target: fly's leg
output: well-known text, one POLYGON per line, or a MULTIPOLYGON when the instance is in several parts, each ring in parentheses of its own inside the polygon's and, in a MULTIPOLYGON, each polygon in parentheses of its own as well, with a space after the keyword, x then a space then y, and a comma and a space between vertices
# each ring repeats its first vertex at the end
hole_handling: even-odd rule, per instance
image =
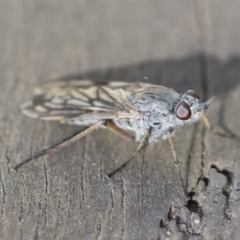
POLYGON ((180 178, 183 190, 184 193, 187 198, 188 196, 186 188, 184 184, 183 178, 179 167, 179 163, 180 163, 178 159, 174 144, 171 136, 170 132, 167 132, 168 137, 168 141, 170 145, 172 154, 173 154, 174 162, 177 167, 177 169, 179 173, 180 178))
POLYGON ((13 168, 13 171, 17 171, 20 167, 34 159, 35 159, 53 152, 55 152, 67 146, 85 136, 91 132, 96 129, 101 125, 103 125, 105 121, 101 121, 97 123, 82 131, 76 134, 76 135, 69 139, 61 143, 43 150, 33 155, 26 159, 22 162, 13 168))
POLYGON ((203 114, 202 118, 205 125, 208 130, 212 133, 218 135, 222 137, 230 138, 234 138, 237 136, 225 134, 217 131, 213 128, 205 114, 203 114))
POLYGON ((110 178, 115 174, 120 171, 124 168, 126 167, 126 165, 130 163, 137 155, 145 146, 148 141, 149 138, 151 134, 151 130, 153 129, 149 128, 151 129, 148 129, 142 137, 140 142, 138 146, 136 151, 132 157, 130 158, 119 167, 112 172, 107 175, 110 178))
POLYGON ((113 121, 109 120, 107 120, 104 125, 109 129, 115 133, 116 133, 121 136, 129 139, 133 139, 133 137, 127 132, 117 126, 113 121))

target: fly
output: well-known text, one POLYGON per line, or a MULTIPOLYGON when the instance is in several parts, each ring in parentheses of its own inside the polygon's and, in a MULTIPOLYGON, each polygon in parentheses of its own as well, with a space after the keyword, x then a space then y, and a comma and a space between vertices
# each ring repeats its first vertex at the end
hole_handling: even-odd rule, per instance
MULTIPOLYGON (((168 139, 175 162, 178 166, 179 163, 172 139, 175 133, 176 129, 186 124, 191 124, 199 120, 203 115, 206 125, 211 128, 204 114, 213 99, 212 98, 205 102, 201 102, 200 98, 196 92, 191 90, 181 94, 167 87, 140 82, 135 83, 117 82, 112 82, 97 84, 90 81, 83 81, 71 80, 48 83, 35 90, 32 100, 25 102, 21 107, 22 113, 32 118, 50 121, 58 121, 62 123, 75 125, 88 126, 87 128, 73 137, 61 143, 46 149, 30 157, 15 167, 15 170, 27 162, 39 157, 58 150, 74 142, 100 127, 107 128, 124 137, 130 138, 134 138, 139 144, 135 153, 130 159, 108 176, 110 176, 118 171, 134 158, 137 154, 147 143, 156 142, 159 138, 168 139)), ((183 184, 181 173, 178 168, 182 183, 183 184)))

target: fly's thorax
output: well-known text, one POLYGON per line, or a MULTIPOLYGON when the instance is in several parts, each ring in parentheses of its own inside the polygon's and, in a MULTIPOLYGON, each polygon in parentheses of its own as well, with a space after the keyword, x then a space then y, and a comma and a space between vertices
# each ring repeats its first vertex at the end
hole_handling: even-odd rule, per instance
POLYGON ((168 131, 173 137, 175 130, 177 126, 176 122, 176 118, 173 112, 174 111, 169 112, 169 113, 165 115, 163 115, 157 114, 159 115, 152 114, 148 121, 149 127, 153 128, 152 129, 151 135, 150 142, 155 140, 159 138, 166 139, 167 139, 168 134, 167 136, 168 131))
POLYGON ((169 88, 168 88, 161 86, 155 85, 151 85, 151 86, 141 89, 134 91, 128 96, 128 101, 132 103, 135 108, 140 112, 144 112, 148 111, 153 113, 168 114, 173 108, 174 104, 181 96, 180 94, 169 88))
POLYGON ((150 91, 146 91, 140 94, 134 95, 131 100, 134 105, 142 117, 143 127, 144 129, 151 128, 151 136, 149 140, 151 142, 158 139, 158 138, 162 138, 166 139, 167 134, 170 130, 173 135, 176 127, 176 124, 174 112, 175 107, 181 97, 181 95, 170 89, 162 87, 155 89, 150 91))

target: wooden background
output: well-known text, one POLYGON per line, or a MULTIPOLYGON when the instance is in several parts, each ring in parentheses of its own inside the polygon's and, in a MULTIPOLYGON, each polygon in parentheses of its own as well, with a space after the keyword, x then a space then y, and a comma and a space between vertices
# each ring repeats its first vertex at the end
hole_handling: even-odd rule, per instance
POLYGON ((240 95, 240 1, 185 0, 181 1, 129 0, 50 0, 0 0, 0 192, 0 239, 183 239, 239 239, 240 229, 240 147, 239 143, 240 95), (168 142, 161 140, 155 144, 151 145, 122 171, 109 180, 106 175, 124 162, 136 150, 136 143, 125 140, 106 130, 98 130, 63 150, 24 165, 17 173, 10 172, 10 166, 15 166, 32 153, 63 139, 82 128, 71 126, 65 126, 58 123, 33 120, 21 115, 19 105, 30 96, 35 87, 46 81, 61 78, 81 78, 85 76, 96 80, 146 81, 171 87, 180 92, 193 88, 204 98, 216 96, 208 112, 209 119, 216 129, 234 135, 233 139, 223 138, 209 133, 204 127, 202 123, 184 127, 176 133, 175 141, 181 163, 180 167, 191 198, 189 202, 183 194, 177 170, 174 165, 168 142))

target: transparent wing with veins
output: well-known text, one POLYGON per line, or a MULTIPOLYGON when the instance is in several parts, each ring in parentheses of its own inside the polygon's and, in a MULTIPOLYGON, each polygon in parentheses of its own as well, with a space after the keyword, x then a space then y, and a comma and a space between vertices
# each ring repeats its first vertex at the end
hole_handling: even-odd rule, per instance
POLYGON ((88 125, 100 120, 109 119, 127 119, 138 118, 139 114, 136 108, 129 102, 128 97, 134 90, 141 89, 148 84, 142 83, 113 82, 97 84, 90 81, 74 80, 70 81, 63 81, 47 83, 40 88, 36 89, 32 100, 25 102, 21 107, 23 113, 28 116, 33 118, 37 118, 45 120, 58 120, 63 122, 72 123, 76 120, 75 124, 88 125))

